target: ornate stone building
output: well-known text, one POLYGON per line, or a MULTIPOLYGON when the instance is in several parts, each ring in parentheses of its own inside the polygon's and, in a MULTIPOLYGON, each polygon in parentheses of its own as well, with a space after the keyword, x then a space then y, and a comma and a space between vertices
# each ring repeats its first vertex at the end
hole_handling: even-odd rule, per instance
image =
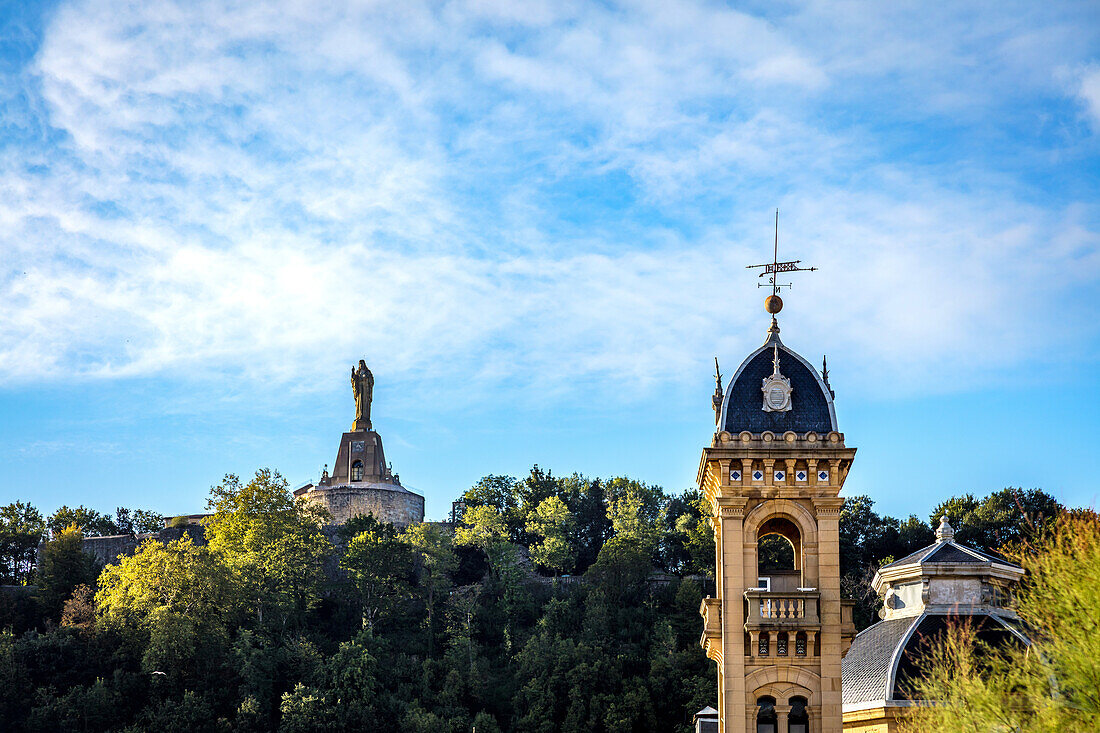
POLYGON ((389 522, 400 528, 424 521, 424 497, 403 487, 397 474, 393 473, 385 459, 381 436, 373 429, 370 412, 373 396, 374 376, 361 359, 358 368, 352 370, 351 380, 356 404, 356 417, 351 430, 342 435, 335 464, 331 476, 326 470, 316 485, 308 484, 297 489, 294 494, 324 506, 332 515, 334 524, 342 524, 358 514, 371 514, 380 521, 389 522))
POLYGON ((1017 565, 954 541, 954 530, 944 517, 937 531, 935 543, 881 568, 871 583, 883 600, 882 620, 858 634, 843 662, 843 730, 861 733, 894 733, 910 708, 917 703, 905 693, 910 681, 920 676, 921 655, 926 644, 940 636, 952 622, 966 621, 973 628, 978 639, 987 644, 1028 643, 1016 614, 1010 607, 1013 588, 1023 578, 1024 570, 1017 565))
POLYGON ((842 488, 856 454, 839 431, 827 373, 819 374, 806 360, 783 344, 775 315, 783 305, 774 293, 765 303, 773 317, 765 343, 747 357, 723 390, 720 373, 714 397, 716 431, 702 455, 697 483, 710 502, 716 542, 716 597, 704 599, 701 609, 705 627, 700 644, 717 664, 719 732, 724 733, 839 733, 841 729, 841 662, 854 634, 850 604, 841 601, 838 528, 842 488), (762 565, 759 548, 779 537, 787 550, 789 566, 779 571, 762 565))

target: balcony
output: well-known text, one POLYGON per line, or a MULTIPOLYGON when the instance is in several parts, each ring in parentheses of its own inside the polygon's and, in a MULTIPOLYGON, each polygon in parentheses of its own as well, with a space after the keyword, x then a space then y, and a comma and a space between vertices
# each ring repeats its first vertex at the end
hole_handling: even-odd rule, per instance
POLYGON ((704 620, 704 630, 699 642, 709 658, 720 661, 722 648, 721 615, 721 607, 719 599, 707 597, 701 602, 700 613, 704 620))
POLYGON ((776 592, 759 589, 749 589, 744 592, 747 607, 745 629, 749 631, 763 629, 782 630, 786 629, 803 630, 820 629, 819 607, 820 593, 814 590, 776 592))

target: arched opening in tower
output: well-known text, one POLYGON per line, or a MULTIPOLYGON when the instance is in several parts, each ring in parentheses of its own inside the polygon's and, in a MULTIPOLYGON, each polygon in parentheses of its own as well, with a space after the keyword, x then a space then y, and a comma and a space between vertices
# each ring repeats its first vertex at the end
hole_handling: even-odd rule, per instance
POLYGON ((791 592, 802 586, 802 544, 800 531, 794 523, 784 517, 773 517, 760 526, 757 537, 757 563, 760 586, 775 592, 791 592))

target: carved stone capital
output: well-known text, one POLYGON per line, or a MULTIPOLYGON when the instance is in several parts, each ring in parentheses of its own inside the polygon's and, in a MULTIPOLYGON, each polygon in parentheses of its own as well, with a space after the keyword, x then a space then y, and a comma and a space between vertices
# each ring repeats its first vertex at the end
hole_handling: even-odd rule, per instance
POLYGON ((718 510, 717 514, 723 519, 734 519, 743 518, 747 501, 746 497, 723 497, 718 500, 717 505, 718 510))
POLYGON ((843 505, 844 499, 837 497, 826 496, 824 497, 815 497, 812 499, 816 513, 819 518, 826 517, 839 517, 843 505))

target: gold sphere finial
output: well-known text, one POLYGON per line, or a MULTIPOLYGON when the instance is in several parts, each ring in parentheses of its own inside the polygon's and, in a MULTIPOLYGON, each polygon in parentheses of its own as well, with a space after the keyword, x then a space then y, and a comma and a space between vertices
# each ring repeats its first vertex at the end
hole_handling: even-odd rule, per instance
POLYGON ((777 294, 772 294, 765 298, 765 311, 773 315, 778 313, 782 310, 783 304, 782 300, 777 294))

